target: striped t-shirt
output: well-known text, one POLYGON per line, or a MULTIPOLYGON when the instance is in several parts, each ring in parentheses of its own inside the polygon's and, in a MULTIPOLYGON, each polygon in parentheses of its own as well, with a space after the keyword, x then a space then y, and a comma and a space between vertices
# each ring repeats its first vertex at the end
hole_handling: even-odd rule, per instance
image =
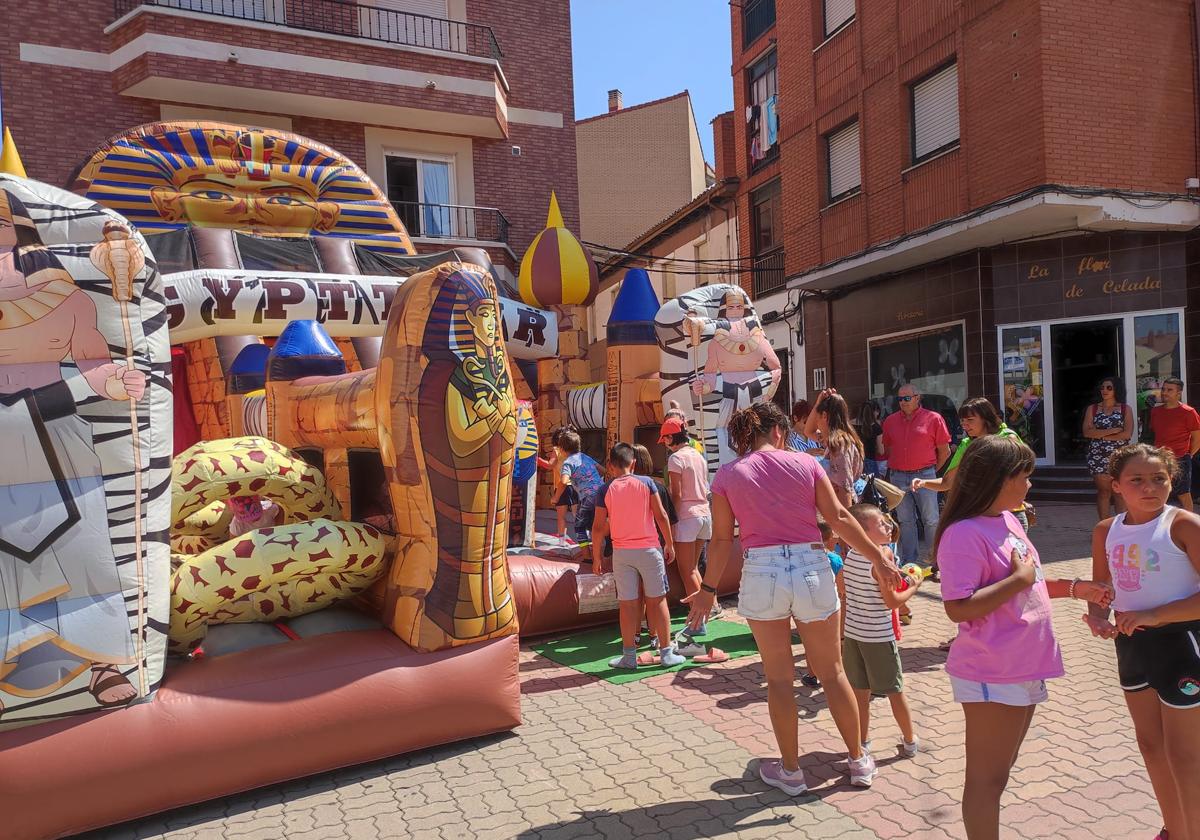
POLYGON ((845 637, 861 642, 873 643, 880 642, 896 642, 897 638, 892 620, 892 611, 884 603, 878 583, 873 575, 871 562, 857 551, 850 549, 845 557, 842 575, 845 589, 845 637))

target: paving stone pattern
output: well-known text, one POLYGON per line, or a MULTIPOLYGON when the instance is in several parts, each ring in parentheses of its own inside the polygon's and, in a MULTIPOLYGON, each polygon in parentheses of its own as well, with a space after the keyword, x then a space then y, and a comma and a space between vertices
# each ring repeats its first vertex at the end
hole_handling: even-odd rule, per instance
MULTIPOLYGON (((837 838, 843 840, 908 837, 935 840, 963 837, 958 812, 964 762, 962 712, 952 701, 939 646, 953 634, 932 583, 913 601, 917 620, 905 630, 902 646, 908 693, 924 748, 914 759, 901 759, 895 746, 900 737, 885 700, 873 703, 873 746, 882 770, 871 790, 852 789, 845 783, 844 753, 820 691, 796 685, 801 711, 800 739, 811 794, 794 800, 760 783, 755 772, 757 757, 776 755, 766 714, 764 677, 757 657, 614 686, 560 667, 525 649, 521 658, 524 724, 517 732, 443 747, 268 788, 93 833, 88 840, 163 837, 175 840, 341 840, 345 838, 518 838, 522 840, 565 840, 569 838, 837 838)), ((1116 680, 1113 646, 1092 638, 1081 621, 1082 605, 1056 601, 1056 626, 1068 673, 1051 684, 1051 699, 1038 710, 1003 804, 1004 836, 1026 838, 1152 838, 1160 820, 1116 680)), ((1042 505, 1042 522, 1032 535, 1052 578, 1089 574, 1088 544, 1094 513, 1084 506, 1042 505)))

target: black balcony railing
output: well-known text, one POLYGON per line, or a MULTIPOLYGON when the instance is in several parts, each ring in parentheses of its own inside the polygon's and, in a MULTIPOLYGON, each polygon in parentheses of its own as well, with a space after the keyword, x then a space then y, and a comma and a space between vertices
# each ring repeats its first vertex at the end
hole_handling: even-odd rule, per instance
POLYGON ((742 25, 744 40, 744 47, 750 45, 775 24, 776 20, 776 13, 775 0, 745 0, 742 7, 742 25))
POLYGON ((753 263, 753 286, 755 299, 785 287, 784 251, 778 250, 756 258, 753 263))
POLYGON ((488 26, 377 7, 369 3, 350 0, 115 0, 115 14, 118 19, 142 6, 184 10, 235 19, 275 24, 295 29, 356 37, 383 42, 501 60, 502 54, 492 30, 488 26))
POLYGON ((465 240, 508 243, 510 222, 500 210, 494 208, 394 201, 393 205, 411 236, 439 239, 465 240))

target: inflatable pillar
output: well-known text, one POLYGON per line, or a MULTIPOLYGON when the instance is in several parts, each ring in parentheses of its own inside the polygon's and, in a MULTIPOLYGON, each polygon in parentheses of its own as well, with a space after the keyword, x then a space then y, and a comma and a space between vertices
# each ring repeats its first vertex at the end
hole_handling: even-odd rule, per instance
POLYGON ((607 445, 609 449, 619 441, 632 443, 639 419, 637 410, 645 385, 659 370, 658 344, 654 320, 660 306, 647 272, 641 268, 628 270, 621 283, 607 327, 607 411, 607 445))
POLYGON ((448 263, 413 276, 402 286, 392 304, 379 368, 376 395, 380 449, 396 520, 397 550, 388 578, 383 618, 399 636, 419 651, 435 650, 517 633, 517 618, 509 581, 506 556, 518 421, 516 403, 500 325, 500 305, 492 279, 482 268, 468 264, 448 263))

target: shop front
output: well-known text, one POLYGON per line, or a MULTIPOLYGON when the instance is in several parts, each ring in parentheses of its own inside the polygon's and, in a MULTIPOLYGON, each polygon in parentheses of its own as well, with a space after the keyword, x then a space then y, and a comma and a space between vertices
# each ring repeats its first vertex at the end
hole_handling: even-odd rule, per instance
POLYGON ((1084 411, 1098 399, 1098 385, 1104 377, 1117 376, 1125 383, 1124 401, 1134 409, 1135 434, 1142 434, 1164 378, 1179 377, 1189 385, 1184 398, 1200 404, 1200 384, 1187 378, 1200 372, 1200 246, 1188 233, 1120 231, 1051 238, 973 251, 807 300, 805 310, 806 355, 813 380, 828 378, 855 407, 870 399, 886 414, 896 409, 899 387, 911 382, 922 394, 923 405, 942 414, 953 434, 958 432, 957 408, 968 398, 982 395, 997 404, 1007 421, 1035 450, 1040 466, 1071 466, 1085 463, 1084 411))
POLYGON ((1032 446, 1041 465, 1083 465, 1087 446, 1081 426, 1087 408, 1098 400, 1100 381, 1117 376, 1126 391, 1117 397, 1132 407, 1135 439, 1146 430, 1150 408, 1158 402, 1161 383, 1170 376, 1187 380, 1185 307, 1187 296, 1187 246, 1183 234, 1120 233, 1048 240, 993 250, 992 266, 993 298, 996 304, 996 351, 999 357, 998 386, 1006 421, 1032 446))

